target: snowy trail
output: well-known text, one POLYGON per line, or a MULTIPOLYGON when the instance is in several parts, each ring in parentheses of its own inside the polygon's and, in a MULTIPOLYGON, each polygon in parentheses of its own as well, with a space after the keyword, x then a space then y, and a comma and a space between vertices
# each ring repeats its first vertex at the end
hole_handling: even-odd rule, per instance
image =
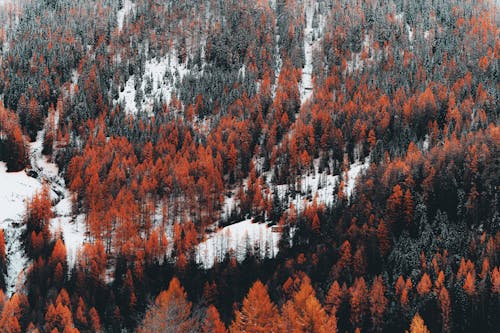
POLYGON ((313 53, 315 49, 319 47, 319 43, 322 35, 323 25, 321 18, 321 16, 318 18, 319 22, 317 27, 314 27, 314 16, 317 3, 316 1, 305 0, 304 5, 304 9, 306 24, 304 35, 304 48, 305 64, 302 73, 300 88, 301 103, 303 104, 311 97, 313 90, 312 73, 313 75, 313 53))
POLYGON ((306 20, 306 26, 304 34, 304 43, 305 61, 305 65, 302 72, 302 76, 300 89, 301 101, 302 104, 311 96, 312 92, 312 73, 313 67, 312 63, 313 43, 313 37, 314 31, 312 26, 313 22, 314 7, 310 2, 306 1, 305 5, 308 6, 305 8, 306 20))

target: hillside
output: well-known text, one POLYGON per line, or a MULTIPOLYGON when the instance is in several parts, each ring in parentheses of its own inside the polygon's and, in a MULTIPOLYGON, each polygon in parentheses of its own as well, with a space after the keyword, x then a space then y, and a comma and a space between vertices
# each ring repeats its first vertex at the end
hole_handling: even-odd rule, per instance
POLYGON ((70 0, 0 1, 0 331, 11 332, 421 332, 495 332, 500 324, 500 221, 498 195, 500 175, 500 4, 496 1, 442 0, 438 1, 268 0, 181 1, 125 0, 70 0))

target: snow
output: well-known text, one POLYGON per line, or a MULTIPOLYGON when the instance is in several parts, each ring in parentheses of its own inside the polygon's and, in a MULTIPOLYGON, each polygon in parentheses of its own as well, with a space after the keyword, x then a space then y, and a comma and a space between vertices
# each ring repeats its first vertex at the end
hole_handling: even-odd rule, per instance
POLYGON ((413 29, 409 26, 411 25, 406 24, 406 27, 408 31, 408 40, 411 42, 413 42, 413 38, 414 34, 413 29))
POLYGON ((313 51, 318 47, 323 28, 323 23, 320 16, 319 20, 320 22, 319 26, 316 30, 313 26, 313 20, 316 3, 315 1, 306 1, 305 5, 306 25, 304 33, 304 46, 305 64, 302 73, 300 88, 301 103, 303 103, 309 99, 312 94, 313 86, 312 80, 313 64, 313 51))
POLYGON ((6 292, 6 296, 10 297, 22 284, 24 280, 24 273, 27 266, 28 260, 24 253, 21 237, 26 228, 13 220, 6 219, 2 222, 1 227, 3 228, 6 248, 7 260, 6 292))
MULTIPOLYGON (((196 247, 196 262, 206 269, 213 267, 214 263, 222 261, 228 253, 232 253, 238 262, 244 261, 248 249, 258 248, 260 252, 254 253, 261 258, 272 258, 276 256, 279 250, 278 245, 281 235, 280 231, 274 231, 265 223, 253 223, 251 218, 223 228, 210 235, 196 247)), ((298 212, 302 211, 315 200, 317 204, 333 205, 340 180, 340 175, 333 175, 326 172, 318 173, 319 159, 314 161, 314 171, 301 176, 298 191, 295 195, 293 202, 298 212)), ((369 166, 370 160, 368 156, 364 161, 358 161, 352 164, 343 176, 345 183, 344 191, 348 198, 353 195, 357 179, 369 166)), ((263 177, 270 188, 274 188, 278 192, 278 196, 286 203, 290 203, 288 195, 290 191, 289 185, 270 186, 269 182, 272 178, 271 172, 267 172, 263 177)), ((226 196, 221 218, 228 217, 230 210, 235 208, 238 204, 234 196, 226 196)))
POLYGON ((3 6, 14 1, 10 0, 0 0, 0 6, 3 6))
POLYGON ((7 168, 5 162, 0 162, 0 180, 1 188, 0 195, 0 223, 8 218, 18 222, 22 221, 25 210, 26 200, 29 200, 35 192, 41 190, 42 186, 40 182, 36 179, 28 176, 25 171, 7 173, 7 168))
POLYGON ((353 193, 355 188, 356 182, 361 173, 365 171, 369 166, 370 164, 370 160, 368 156, 363 163, 359 161, 351 165, 347 173, 347 180, 345 188, 345 193, 349 199, 351 197, 353 193))
POLYGON ((85 236, 85 231, 84 216, 79 216, 74 220, 72 216, 72 204, 70 192, 66 187, 64 181, 60 175, 58 167, 53 163, 48 162, 46 157, 41 153, 43 145, 43 138, 44 130, 38 132, 37 140, 30 144, 31 148, 31 163, 34 170, 36 170, 41 180, 50 185, 52 198, 54 203, 53 210, 55 218, 51 219, 51 232, 56 236, 62 231, 67 253, 68 264, 70 268, 74 266, 77 252, 84 242, 85 236))
MULTIPOLYGON (((86 226, 85 225, 85 215, 79 215, 73 220, 71 216, 60 216, 51 220, 51 231, 57 238, 61 232, 66 248, 68 265, 71 269, 75 265, 78 252, 86 240, 85 235, 86 226)), ((55 210, 58 211, 57 205, 55 210)), ((64 204, 64 201, 60 202, 64 204)))
POLYGON ((305 65, 302 72, 302 77, 300 89, 301 103, 303 103, 311 96, 312 92, 312 73, 313 67, 312 63, 313 47, 313 33, 314 33, 312 25, 314 9, 311 5, 310 7, 306 9, 306 25, 304 39, 305 65))
POLYGON ((26 227, 22 224, 27 201, 43 188, 45 182, 50 188, 50 195, 54 205, 53 210, 55 217, 51 222, 51 232, 55 235, 62 231, 67 249, 68 262, 70 266, 74 265, 77 251, 84 241, 85 230, 83 217, 79 216, 73 222, 70 195, 56 165, 48 161, 46 157, 42 155, 44 130, 38 132, 36 141, 28 144, 30 151, 30 161, 32 169, 37 174, 37 178, 29 177, 25 171, 13 172, 8 173, 5 162, 0 162, 0 183, 2 187, 0 194, 0 227, 4 230, 6 243, 7 263, 7 297, 12 294, 24 280, 24 272, 29 264, 28 259, 25 255, 21 240, 21 236, 26 227))
POLYGON ((232 252, 239 263, 244 260, 247 250, 258 248, 258 253, 254 253, 261 258, 272 258, 277 254, 280 235, 278 232, 274 232, 267 224, 254 223, 249 219, 223 228, 215 233, 208 236, 206 240, 196 246, 196 261, 206 269, 212 268, 216 261, 222 261, 228 253, 232 252))
POLYGON ((130 15, 131 11, 135 8, 136 4, 131 2, 130 0, 124 0, 123 5, 123 7, 118 11, 117 16, 117 21, 118 29, 121 31, 123 28, 125 17, 130 15))
POLYGON ((224 220, 228 219, 233 211, 237 209, 236 203, 235 196, 232 192, 230 196, 225 196, 222 210, 221 217, 224 220))
MULTIPOLYGON (((319 159, 314 161, 314 172, 303 174, 297 187, 297 192, 291 202, 287 196, 291 191, 289 185, 280 185, 276 186, 280 200, 286 203, 293 203, 298 212, 303 211, 307 206, 312 204, 315 200, 317 204, 323 204, 326 206, 333 205, 341 179, 339 175, 330 174, 325 171, 321 173, 318 172, 319 159)), ((344 186, 344 194, 349 198, 353 195, 357 180, 362 173, 369 167, 370 161, 368 156, 364 161, 358 161, 350 165, 348 172, 343 174, 344 186)), ((265 178, 269 181, 272 177, 269 175, 265 178)))
POLYGON ((22 224, 23 217, 25 211, 26 201, 30 199, 34 193, 42 188, 41 183, 35 179, 30 177, 23 171, 11 173, 7 173, 7 168, 4 162, 0 162, 0 183, 2 187, 0 194, 0 226, 4 231, 6 246, 7 261, 6 294, 9 297, 16 289, 17 283, 24 280, 22 278, 24 270, 27 266, 27 258, 25 257, 20 238, 25 228, 22 224))
MULTIPOLYGON (((172 53, 162 58, 148 60, 145 64, 145 71, 142 80, 141 88, 144 94, 143 100, 141 104, 141 110, 148 113, 152 112, 153 107, 155 100, 159 100, 164 99, 165 103, 169 104, 174 93, 175 84, 181 81, 188 71, 185 64, 178 63, 178 57, 172 53), (148 94, 146 91, 147 78, 152 78, 152 90, 148 94)), ((127 81, 124 90, 119 93, 118 102, 124 102, 124 111, 128 114, 137 114, 138 110, 135 100, 136 93, 135 84, 135 75, 132 75, 127 81)))

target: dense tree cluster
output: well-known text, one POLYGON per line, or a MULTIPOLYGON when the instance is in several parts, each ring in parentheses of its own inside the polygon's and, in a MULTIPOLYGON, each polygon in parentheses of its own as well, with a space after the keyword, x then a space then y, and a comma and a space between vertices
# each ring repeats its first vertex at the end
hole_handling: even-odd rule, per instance
MULTIPOLYGON (((7 300, 0 290, 0 329, 9 332, 120 332, 124 330, 179 332, 403 332, 442 332, 495 331, 499 324, 500 278, 499 151, 499 91, 500 27, 489 1, 402 1, 302 0, 250 1, 57 0, 27 2, 20 10, 0 13, 6 24, 1 30, 0 105, 0 160, 6 161, 9 171, 23 170, 27 163, 26 142, 43 133, 43 153, 56 161, 71 192, 73 215, 84 216, 86 242, 78 254, 74 268, 68 264, 64 237, 51 231, 52 205, 48 188, 36 194, 26 207, 24 245, 31 264, 26 270, 26 286, 7 300), (264 259, 252 248, 240 264, 232 252, 207 271, 196 263, 195 248, 210 230, 247 218, 277 225, 282 234, 277 257, 264 259), (304 175, 339 176, 327 205, 303 186, 304 175), (349 164, 366 160, 370 164, 351 192, 347 190, 349 164), (312 52, 312 96, 301 101, 308 52, 312 52), (146 67, 166 62, 165 74, 157 81, 146 67), (135 113, 119 98, 133 85, 135 113), (308 15, 312 15, 313 37, 307 35, 308 15), (235 207, 224 206, 229 197, 235 207)), ((0 230, 0 285, 3 289, 6 269, 5 240, 0 230)))

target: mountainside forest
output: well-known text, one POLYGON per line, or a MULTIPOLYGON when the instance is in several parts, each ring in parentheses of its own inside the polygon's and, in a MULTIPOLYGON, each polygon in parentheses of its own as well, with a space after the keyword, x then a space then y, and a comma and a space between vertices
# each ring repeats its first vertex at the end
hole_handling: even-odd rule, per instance
POLYGON ((500 1, 489 0, 0 0, 0 332, 141 332, 202 333, 498 332, 500 324, 500 1))

